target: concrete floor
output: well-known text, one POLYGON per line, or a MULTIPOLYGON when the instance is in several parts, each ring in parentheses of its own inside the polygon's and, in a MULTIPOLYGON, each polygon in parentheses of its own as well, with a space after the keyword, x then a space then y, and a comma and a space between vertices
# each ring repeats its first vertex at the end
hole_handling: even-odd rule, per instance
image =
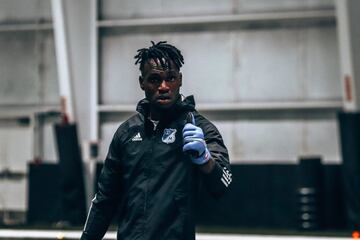
MULTIPOLYGON (((256 234, 252 235, 246 234, 228 234, 206 233, 197 233, 196 238, 198 240, 261 240, 314 240, 326 240, 324 239, 333 240, 340 240, 351 239, 351 236, 347 237, 316 236, 304 236, 282 235, 260 235, 256 234)), ((3 240, 18 239, 16 240, 24 239, 46 239, 50 240, 55 239, 79 239, 82 231, 66 230, 33 230, 11 229, 0 229, 0 239, 3 240)), ((109 231, 103 239, 112 240, 116 239, 116 231, 109 231)))

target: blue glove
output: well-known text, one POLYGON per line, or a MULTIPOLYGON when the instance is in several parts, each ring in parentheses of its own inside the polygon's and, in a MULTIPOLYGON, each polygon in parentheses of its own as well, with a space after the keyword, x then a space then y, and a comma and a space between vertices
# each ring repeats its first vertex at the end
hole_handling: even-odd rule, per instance
POLYGON ((183 152, 190 152, 190 157, 193 163, 200 165, 204 164, 209 161, 211 155, 210 154, 209 150, 207 148, 206 143, 204 139, 204 135, 202 129, 190 123, 186 123, 182 131, 183 135, 184 144, 183 148, 183 152))

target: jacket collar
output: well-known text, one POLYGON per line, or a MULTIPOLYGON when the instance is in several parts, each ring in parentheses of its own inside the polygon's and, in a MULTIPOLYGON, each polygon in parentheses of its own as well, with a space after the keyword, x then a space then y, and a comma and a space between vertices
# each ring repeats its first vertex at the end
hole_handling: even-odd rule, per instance
MULTIPOLYGON (((166 113, 165 118, 161 119, 160 120, 157 128, 160 129, 164 129, 168 124, 176 119, 177 119, 182 115, 187 112, 190 112, 195 110, 195 101, 193 96, 192 95, 185 98, 184 99, 181 95, 175 103, 171 108, 167 110, 167 115, 166 113)), ((153 124, 149 119, 149 114, 150 104, 148 100, 147 99, 144 99, 140 100, 137 106, 137 111, 144 116, 144 121, 145 131, 148 135, 153 133, 153 124)))

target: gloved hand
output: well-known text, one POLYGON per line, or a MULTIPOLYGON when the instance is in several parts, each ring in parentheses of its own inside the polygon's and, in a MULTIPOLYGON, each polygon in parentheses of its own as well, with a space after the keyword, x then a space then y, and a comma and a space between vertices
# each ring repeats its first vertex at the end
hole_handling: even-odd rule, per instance
POLYGON ((198 127, 191 123, 186 123, 182 131, 183 135, 184 144, 183 148, 183 152, 191 154, 190 155, 190 157, 193 163, 200 165, 204 164, 209 161, 211 155, 210 154, 209 150, 207 148, 206 143, 204 139, 204 135, 202 129, 198 127))

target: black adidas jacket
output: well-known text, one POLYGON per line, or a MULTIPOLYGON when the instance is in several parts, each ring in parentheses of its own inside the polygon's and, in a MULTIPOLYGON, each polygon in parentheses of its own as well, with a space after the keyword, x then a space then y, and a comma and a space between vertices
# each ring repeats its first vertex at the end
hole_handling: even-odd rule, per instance
POLYGON ((195 105, 192 95, 183 101, 179 100, 170 112, 166 121, 160 121, 155 130, 153 124, 148 118, 148 108, 149 104, 147 100, 140 101, 137 108, 138 113, 129 119, 120 126, 114 135, 98 183, 98 192, 93 200, 81 239, 86 240, 93 240, 102 239, 117 208, 120 207, 117 238, 123 240, 133 240, 137 239, 146 240, 174 239, 178 240, 195 239, 194 206, 199 185, 204 185, 214 196, 221 196, 231 182, 231 177, 228 153, 220 134, 216 127, 194 109, 195 105), (203 129, 207 146, 216 164, 212 172, 208 174, 202 173, 182 150, 183 145, 182 132, 188 112, 193 112, 197 125, 203 129))

